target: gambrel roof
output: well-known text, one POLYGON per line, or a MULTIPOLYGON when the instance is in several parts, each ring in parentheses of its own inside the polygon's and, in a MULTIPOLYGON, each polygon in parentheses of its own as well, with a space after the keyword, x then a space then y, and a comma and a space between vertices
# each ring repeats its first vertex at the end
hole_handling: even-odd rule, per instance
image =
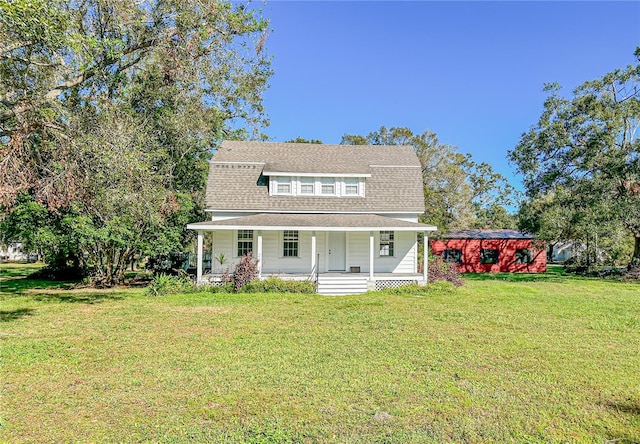
POLYGON ((411 146, 323 145, 319 144, 224 141, 211 161, 207 185, 205 205, 207 210, 222 211, 292 212, 361 213, 422 213, 424 209, 423 187, 421 165, 411 146), (283 196, 268 194, 268 175, 365 177, 365 197, 283 196))

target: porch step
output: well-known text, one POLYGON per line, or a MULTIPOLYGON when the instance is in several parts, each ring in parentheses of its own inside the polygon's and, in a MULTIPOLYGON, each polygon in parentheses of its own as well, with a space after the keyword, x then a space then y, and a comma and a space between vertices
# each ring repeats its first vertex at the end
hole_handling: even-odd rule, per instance
POLYGON ((319 275, 318 280, 317 293, 325 295, 345 295, 366 293, 368 286, 368 280, 366 277, 344 276, 325 276, 319 275))

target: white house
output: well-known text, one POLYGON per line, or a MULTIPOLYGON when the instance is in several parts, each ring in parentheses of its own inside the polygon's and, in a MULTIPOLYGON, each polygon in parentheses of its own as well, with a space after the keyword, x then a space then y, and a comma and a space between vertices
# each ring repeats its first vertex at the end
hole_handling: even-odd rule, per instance
POLYGON ((225 141, 221 145, 210 164, 205 203, 210 220, 189 224, 188 228, 198 231, 198 251, 197 280, 202 281, 212 277, 203 273, 203 254, 205 239, 214 258, 222 254, 230 260, 224 266, 213 264, 213 274, 222 272, 222 268, 231 268, 249 250, 257 258, 260 276, 278 275, 284 278, 318 278, 318 291, 327 294, 355 293, 413 282, 426 283, 428 255, 424 255, 423 273, 418 274, 418 232, 425 236, 437 227, 418 223, 418 216, 424 212, 423 183, 420 163, 411 146, 371 146, 225 141))

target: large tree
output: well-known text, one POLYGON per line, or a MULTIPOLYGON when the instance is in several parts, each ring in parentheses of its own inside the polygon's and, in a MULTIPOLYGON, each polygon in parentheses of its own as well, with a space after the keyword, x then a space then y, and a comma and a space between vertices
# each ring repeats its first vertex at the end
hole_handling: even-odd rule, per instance
MULTIPOLYGON (((596 227, 618 225, 624 227, 634 239, 632 262, 640 261, 640 144, 637 137, 637 130, 640 123, 640 64, 613 71, 596 80, 586 82, 574 90, 572 97, 562 97, 559 85, 546 85, 549 95, 544 104, 544 110, 537 124, 522 136, 517 146, 508 155, 523 177, 528 197, 533 201, 548 203, 541 208, 555 209, 555 217, 562 220, 561 225, 567 239, 580 238, 576 233, 586 230, 596 234, 596 227)), ((640 48, 636 53, 640 58, 640 48)))
MULTIPOLYGON (((39 225, 65 222, 65 232, 73 238, 79 255, 107 285, 122 280, 124 266, 137 254, 147 254, 179 248, 187 240, 183 223, 199 214, 208 158, 220 139, 255 136, 265 121, 261 99, 271 72, 264 48, 267 25, 256 10, 224 1, 206 0, 123 1, 93 0, 70 2, 39 0, 0 0, 0 201, 5 227, 18 227, 12 220, 14 212, 24 218, 25 211, 49 211, 52 217, 28 219, 41 221, 39 225)), ((21 229, 4 231, 19 237, 21 229)))
POLYGON ((455 146, 441 143, 435 133, 427 130, 420 134, 414 134, 411 129, 403 127, 382 128, 367 135, 344 135, 341 144, 400 145, 408 145, 413 147, 421 163, 424 189, 425 211, 423 218, 425 222, 436 225, 443 232, 453 228, 510 228, 513 224, 512 216, 508 215, 503 205, 510 204, 514 191, 505 178, 494 171, 488 163, 475 163, 470 154, 461 154, 455 146))

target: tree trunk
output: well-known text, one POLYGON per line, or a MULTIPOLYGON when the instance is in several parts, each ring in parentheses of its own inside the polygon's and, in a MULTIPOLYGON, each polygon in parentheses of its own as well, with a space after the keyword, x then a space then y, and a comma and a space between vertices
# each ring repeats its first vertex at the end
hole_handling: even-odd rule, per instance
POLYGON ((640 262, 640 235, 635 235, 634 240, 635 240, 634 245, 634 250, 631 261, 631 265, 639 264, 640 262))

